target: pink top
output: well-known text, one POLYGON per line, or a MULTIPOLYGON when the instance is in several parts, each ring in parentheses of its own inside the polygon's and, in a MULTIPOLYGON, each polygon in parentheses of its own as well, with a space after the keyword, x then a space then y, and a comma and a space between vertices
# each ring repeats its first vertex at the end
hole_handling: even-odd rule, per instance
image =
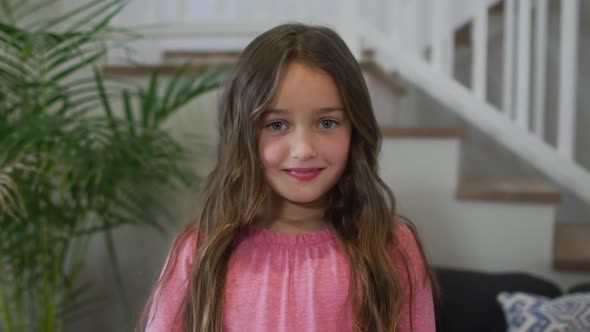
MULTIPOLYGON (((352 331, 352 308, 347 299, 349 280, 348 262, 329 229, 313 233, 297 234, 275 233, 262 228, 253 227, 238 244, 229 259, 224 302, 224 331, 352 331)), ((402 319, 398 328, 400 332, 410 331, 410 320, 413 324, 413 332, 426 332, 435 331, 433 302, 430 282, 426 278, 422 259, 411 231, 405 226, 397 223, 395 236, 410 259, 415 296, 411 318, 408 302, 409 292, 407 287, 402 319)), ((162 285, 150 312, 146 332, 169 332, 186 288, 186 281, 191 269, 194 249, 194 237, 181 245, 176 268, 169 280, 162 285)), ((181 331, 178 320, 173 331, 181 331)), ((395 266, 400 266, 394 257, 395 266)))

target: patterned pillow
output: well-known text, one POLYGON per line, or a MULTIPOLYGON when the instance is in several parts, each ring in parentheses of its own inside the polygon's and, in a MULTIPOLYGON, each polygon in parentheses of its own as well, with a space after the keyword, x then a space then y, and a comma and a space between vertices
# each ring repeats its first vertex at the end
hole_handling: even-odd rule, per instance
POLYGON ((501 292, 497 298, 504 312, 508 327, 508 332, 577 332, 590 331, 590 293, 583 293, 568 295, 552 299, 537 295, 516 292, 516 293, 501 292))

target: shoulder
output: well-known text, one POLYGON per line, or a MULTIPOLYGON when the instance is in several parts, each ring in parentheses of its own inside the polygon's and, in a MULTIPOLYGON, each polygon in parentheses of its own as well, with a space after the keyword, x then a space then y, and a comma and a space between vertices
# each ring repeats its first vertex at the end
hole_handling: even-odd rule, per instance
POLYGON ((429 270, 425 256, 424 251, 415 227, 410 221, 402 218, 398 218, 394 221, 393 230, 392 257, 397 268, 407 272, 412 278, 414 282, 418 282, 420 280, 425 278, 429 270))
POLYGON ((174 326, 174 331, 180 331, 180 322, 178 318, 186 291, 193 263, 193 258, 196 246, 196 234, 194 225, 187 225, 178 233, 173 241, 155 289, 148 301, 149 311, 147 318, 147 323, 145 331, 149 332, 156 331, 169 331, 172 326, 174 326))
POLYGON ((178 232, 173 241, 170 249, 162 272, 161 279, 165 280, 171 277, 181 278, 182 277, 187 278, 192 270, 193 261, 196 245, 196 228, 192 223, 184 227, 180 232, 178 232))
POLYGON ((420 254, 422 252, 417 233, 415 226, 410 222, 404 219, 396 218, 393 225, 393 237, 394 247, 398 250, 402 251, 408 255, 420 254))
POLYGON ((416 237, 415 233, 416 233, 415 227, 411 224, 409 224, 406 220, 397 218, 394 222, 393 229, 394 236, 394 240, 405 246, 416 246, 416 237))
POLYGON ((435 331, 432 285, 430 270, 415 227, 410 221, 402 218, 395 219, 393 229, 394 235, 393 237, 394 247, 393 257, 394 263, 400 274, 400 280, 403 286, 404 296, 401 320, 399 324, 399 331, 435 331))

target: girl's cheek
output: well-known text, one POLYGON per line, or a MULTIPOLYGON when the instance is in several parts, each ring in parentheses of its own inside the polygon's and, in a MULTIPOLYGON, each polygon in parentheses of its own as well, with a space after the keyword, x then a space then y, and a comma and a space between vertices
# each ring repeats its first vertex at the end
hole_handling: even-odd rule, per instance
POLYGON ((337 135, 333 135, 326 138, 323 142, 326 147, 324 150, 330 153, 333 159, 339 160, 342 159, 347 160, 349 152, 350 140, 350 135, 348 131, 343 131, 337 135))
POLYGON ((261 161, 265 168, 274 167, 280 164, 283 157, 283 153, 280 141, 275 137, 267 137, 264 135, 262 135, 259 142, 259 157, 261 161))

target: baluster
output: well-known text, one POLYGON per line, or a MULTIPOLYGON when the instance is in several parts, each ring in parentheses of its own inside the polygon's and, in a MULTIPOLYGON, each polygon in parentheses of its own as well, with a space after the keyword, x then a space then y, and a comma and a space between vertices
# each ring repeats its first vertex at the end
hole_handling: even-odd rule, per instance
POLYGON ((487 4, 481 2, 480 6, 481 6, 473 23, 473 28, 471 37, 474 48, 474 54, 472 62, 472 84, 473 90, 476 96, 483 100, 486 100, 487 57, 488 21, 488 9, 487 4))
POLYGON ((505 0, 504 5, 504 30, 503 34, 504 38, 503 43, 503 90, 502 94, 503 98, 502 103, 503 101, 502 109, 506 116, 514 118, 513 97, 513 82, 514 74, 513 76, 514 64, 514 21, 515 17, 514 8, 514 0, 505 0))
POLYGON ((451 17, 451 4, 448 4, 445 9, 446 22, 446 28, 444 31, 445 33, 443 39, 444 48, 443 59, 444 63, 443 64, 445 72, 452 77, 454 76, 454 63, 455 41, 455 31, 451 17))
POLYGON ((532 8, 531 4, 531 0, 518 0, 518 47, 517 70, 516 122, 521 128, 529 130, 529 109, 530 87, 530 52, 531 12, 532 8))
POLYGON ((448 0, 438 0, 433 2, 432 7, 433 13, 431 34, 432 38, 431 51, 432 49, 432 63, 434 67, 446 73, 450 73, 452 65, 450 65, 452 59, 448 59, 452 56, 452 50, 449 50, 454 47, 454 44, 452 36, 452 29, 450 25, 449 12, 449 7, 450 5, 448 0))
POLYGON ((442 39, 441 34, 443 26, 442 17, 442 12, 441 8, 444 4, 440 1, 434 1, 432 4, 432 19, 431 34, 432 38, 431 47, 431 62, 435 68, 440 70, 442 67, 442 39))
POLYGON ((547 12, 548 4, 547 0, 537 0, 535 9, 536 11, 535 66, 534 76, 534 114, 533 131, 542 139, 544 138, 545 126, 545 98, 546 76, 546 64, 547 52, 546 48, 547 38, 547 12))
POLYGON ((558 139, 557 144, 559 152, 569 158, 573 159, 574 149, 575 125, 576 92, 577 48, 579 17, 578 11, 580 6, 579 0, 561 0, 561 33, 560 37, 561 43, 559 76, 558 119, 558 139))

